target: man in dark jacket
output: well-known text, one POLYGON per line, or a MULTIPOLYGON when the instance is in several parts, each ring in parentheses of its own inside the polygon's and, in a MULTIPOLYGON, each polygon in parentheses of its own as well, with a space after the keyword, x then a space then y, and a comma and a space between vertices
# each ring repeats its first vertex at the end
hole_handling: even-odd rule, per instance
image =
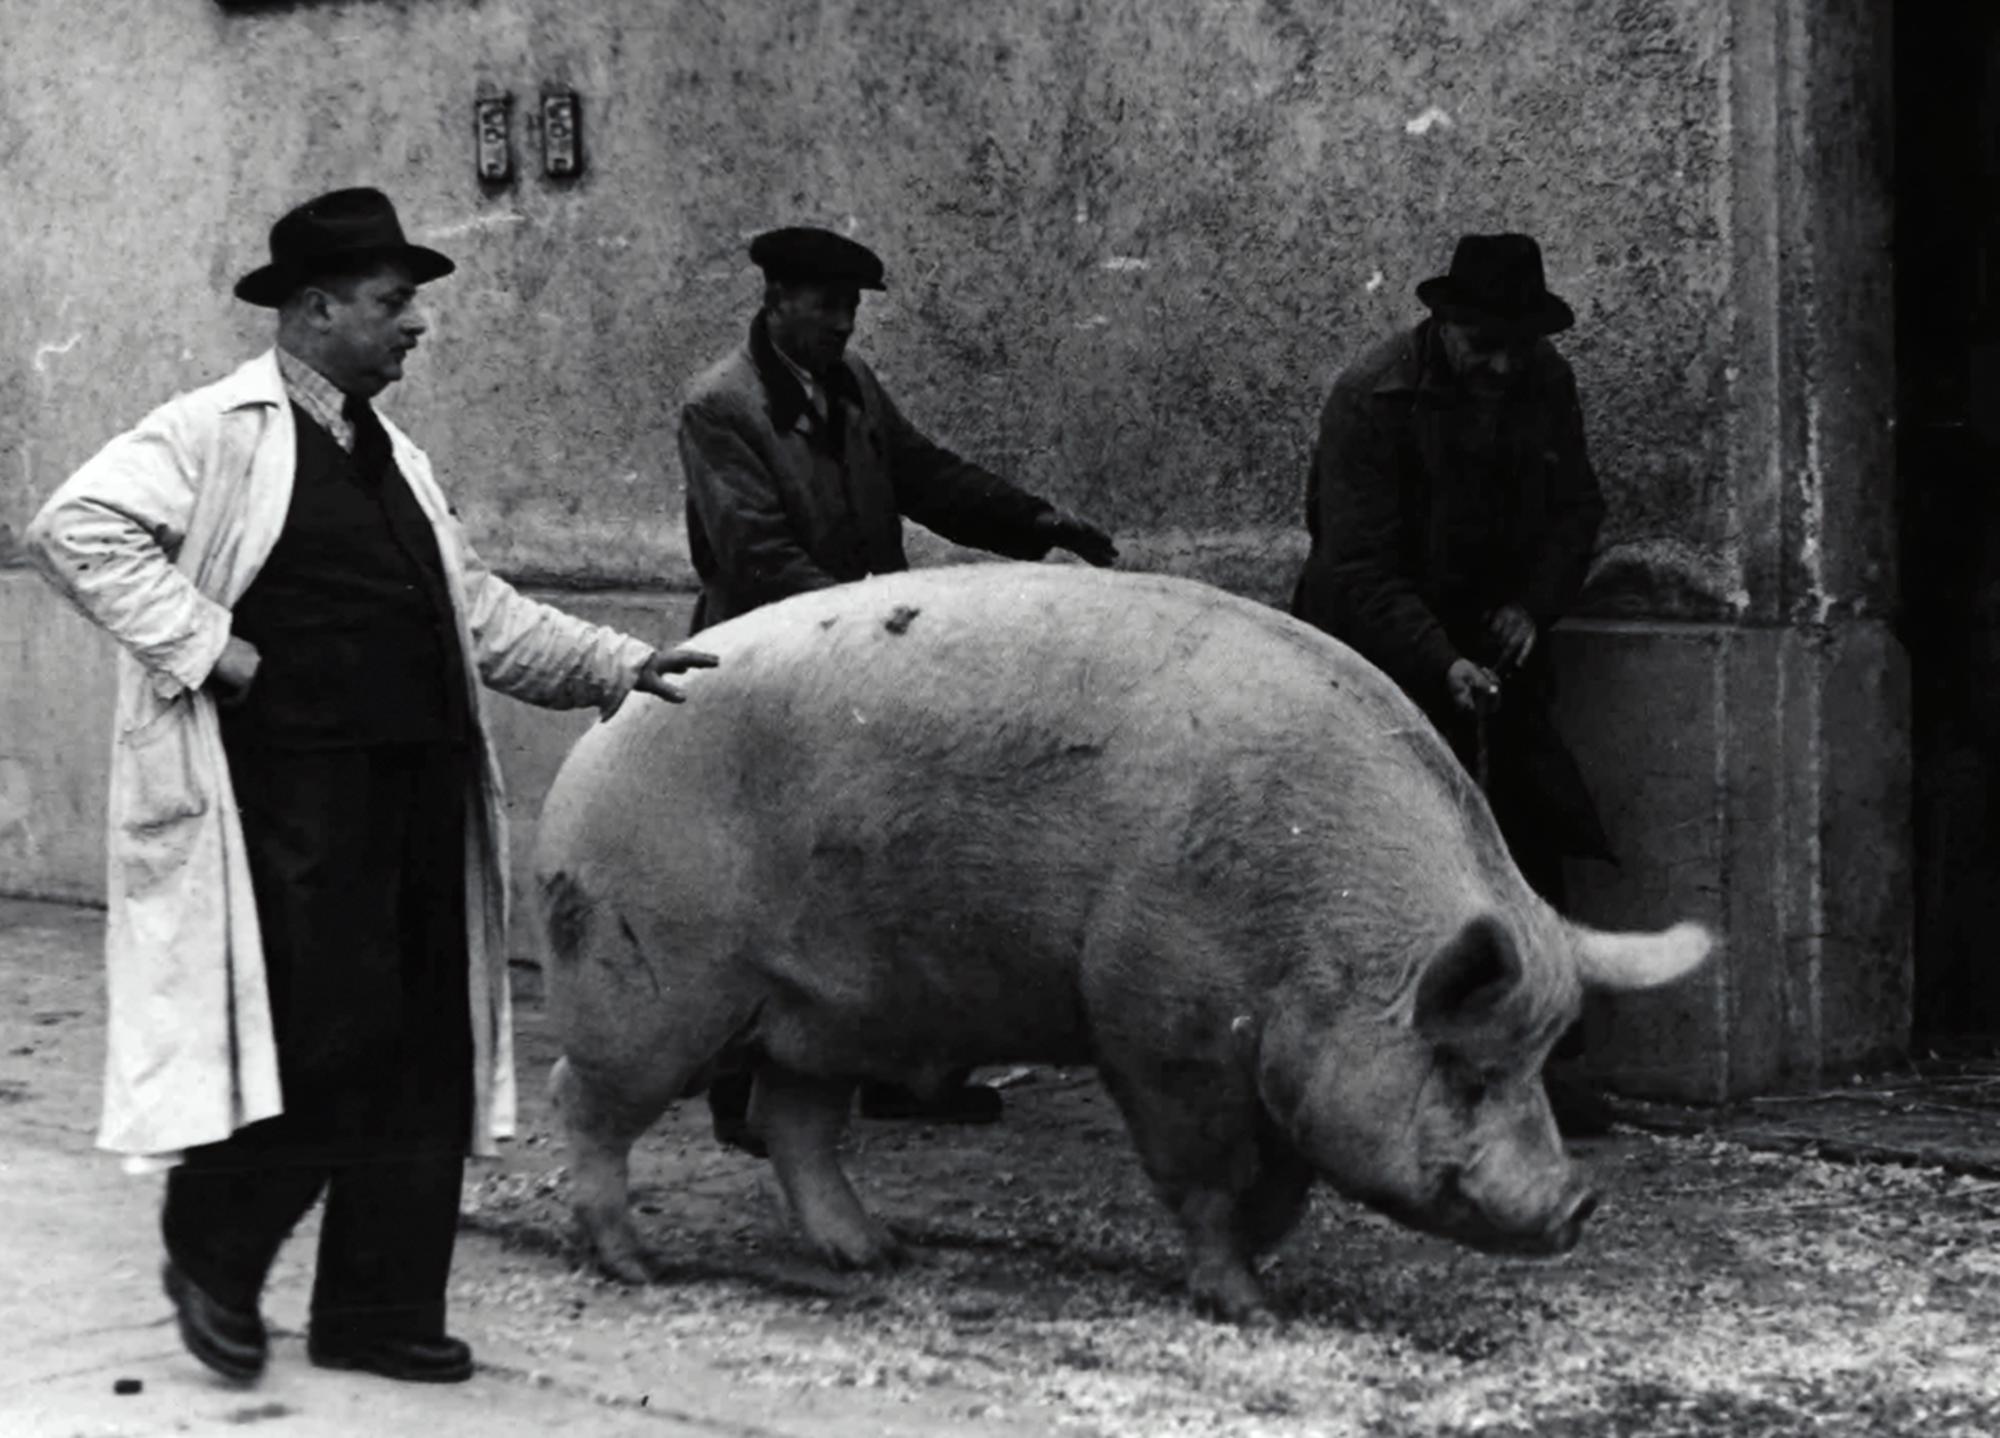
MULTIPOLYGON (((1546 337, 1572 325, 1572 310, 1546 289, 1539 246, 1525 235, 1470 235, 1459 241, 1449 273, 1417 286, 1431 317, 1376 347, 1339 377, 1323 411, 1306 494, 1311 550, 1294 592, 1292 613, 1346 642, 1394 678, 1424 710, 1483 786, 1522 875, 1554 906, 1565 904, 1563 856, 1613 858, 1595 806, 1548 713, 1552 682, 1542 638, 1574 602, 1588 568, 1602 514, 1602 498, 1588 457, 1574 375, 1546 337)), ((1551 1086, 1575 1133, 1601 1122, 1579 1090, 1551 1086)))
POLYGON ((936 445, 904 417, 866 364, 846 353, 862 291, 885 289, 882 261, 866 247, 826 230, 794 228, 765 233, 752 242, 749 254, 766 276, 764 300, 744 344, 694 381, 683 409, 679 437, 687 489, 687 523, 692 560, 704 586, 695 617, 696 630, 790 595, 908 567, 901 539, 904 516, 957 544, 1032 561, 1059 547, 1101 566, 1115 560, 1115 547, 1103 531, 936 445))
MULTIPOLYGON (((702 374, 689 389, 679 427, 690 554, 703 588, 694 614, 694 632, 787 596, 908 568, 901 533, 905 516, 955 543, 1022 560, 1039 560, 1058 547, 1102 567, 1116 560, 1115 546, 1102 530, 935 444, 902 415, 868 366, 847 353, 862 292, 885 289, 883 262, 863 245, 821 228, 793 227, 760 234, 750 245, 750 257, 766 276, 763 301, 743 345, 702 374)), ((863 1085, 862 1112, 875 1116, 987 1121, 999 1116, 997 1092, 966 1086, 961 1078, 953 1090, 930 1102, 889 1085, 863 1085)), ((746 1119, 750 1084, 744 1075, 723 1075, 709 1089, 718 1138, 754 1149, 746 1119)))

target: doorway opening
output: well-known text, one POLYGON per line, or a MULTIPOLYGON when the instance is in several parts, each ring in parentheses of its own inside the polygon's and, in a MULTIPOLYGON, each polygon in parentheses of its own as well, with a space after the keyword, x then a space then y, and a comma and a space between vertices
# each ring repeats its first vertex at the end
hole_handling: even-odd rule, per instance
POLYGON ((1898 482, 1902 516, 1900 632, 1911 663, 1915 822, 1915 1024, 1918 1051, 2000 1041, 2000 6, 1989 0, 1929 0, 1895 6, 1896 344, 1899 395, 1898 482))

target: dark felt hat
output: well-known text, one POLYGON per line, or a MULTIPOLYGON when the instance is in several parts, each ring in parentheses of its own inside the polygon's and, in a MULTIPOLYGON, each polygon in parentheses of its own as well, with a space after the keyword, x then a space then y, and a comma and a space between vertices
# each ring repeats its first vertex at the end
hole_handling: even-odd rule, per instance
POLYGON ((843 285, 862 290, 885 291, 883 263, 878 255, 864 245, 828 230, 815 227, 787 227, 758 234, 749 247, 750 259, 772 280, 784 283, 843 285))
POLYGON ((396 258, 408 265, 417 284, 449 275, 456 267, 444 254, 407 242, 391 202, 381 191, 370 188, 352 188, 327 193, 304 203, 279 219, 270 230, 271 262, 248 273, 236 283, 234 294, 248 303, 268 307, 280 305, 303 284, 316 276, 352 270, 372 260, 396 258))
POLYGON ((1422 281, 1416 288, 1417 297, 1442 318, 1502 324, 1542 335, 1568 329, 1575 321, 1570 305, 1547 291, 1541 252, 1534 238, 1520 234, 1475 235, 1462 236, 1456 247, 1448 274, 1422 281))

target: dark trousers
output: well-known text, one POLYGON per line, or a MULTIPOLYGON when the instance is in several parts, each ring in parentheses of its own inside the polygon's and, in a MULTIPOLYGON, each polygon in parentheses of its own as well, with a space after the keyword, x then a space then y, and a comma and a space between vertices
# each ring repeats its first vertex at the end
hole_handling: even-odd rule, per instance
MULTIPOLYGON (((1505 782, 1513 776, 1502 770, 1489 778, 1499 790, 1489 795, 1491 806, 1513 861, 1530 888, 1560 914, 1567 911, 1568 895, 1563 844, 1558 834, 1539 812, 1533 792, 1505 782)), ((1580 1058, 1586 1049, 1581 1019, 1562 1032, 1550 1056, 1559 1061, 1580 1058)), ((1445 731, 1470 771, 1476 767, 1476 727, 1461 724, 1445 731)), ((1489 767, 1497 768, 1513 757, 1503 751, 1497 762, 1489 758, 1489 767)))
MULTIPOLYGON (((1558 913, 1567 908, 1567 884, 1564 869, 1564 857, 1559 846, 1531 822, 1515 818, 1511 833, 1502 830, 1516 864, 1529 886, 1558 913)), ((1559 1061, 1580 1058, 1585 1052, 1584 1027, 1580 1019, 1564 1031, 1553 1048, 1551 1057, 1559 1061)))
POLYGON ((321 1193, 326 1199, 312 1302, 313 1330, 323 1335, 440 1334, 473 1101, 465 891, 465 751, 448 744, 399 744, 307 751, 228 746, 264 945, 285 1112, 190 1153, 168 1178, 162 1225, 169 1256, 218 1300, 253 1310, 280 1244, 321 1193))

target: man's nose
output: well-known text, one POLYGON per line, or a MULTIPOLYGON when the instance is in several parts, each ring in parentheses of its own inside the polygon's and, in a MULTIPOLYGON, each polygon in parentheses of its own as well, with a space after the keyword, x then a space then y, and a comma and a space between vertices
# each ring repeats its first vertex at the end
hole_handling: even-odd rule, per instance
POLYGON ((426 333, 429 327, 428 320, 424 313, 413 307, 406 311, 401 320, 401 329, 407 335, 414 338, 426 333))

